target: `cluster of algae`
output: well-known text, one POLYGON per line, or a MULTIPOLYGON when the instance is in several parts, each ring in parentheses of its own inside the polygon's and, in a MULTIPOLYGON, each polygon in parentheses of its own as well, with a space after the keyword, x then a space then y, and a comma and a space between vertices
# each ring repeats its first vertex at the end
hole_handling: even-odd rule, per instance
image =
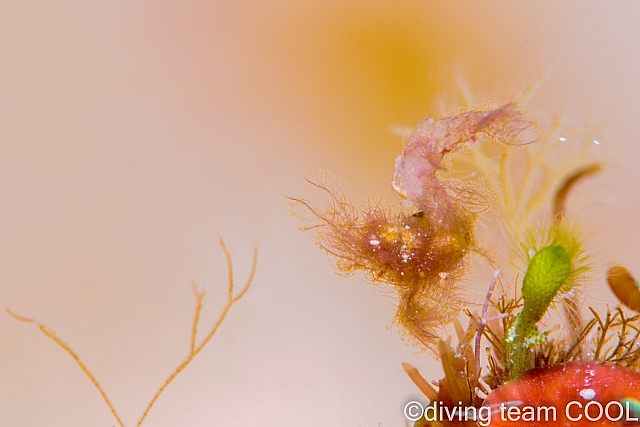
POLYGON ((392 284, 401 298, 397 311, 397 320, 414 338, 427 347, 437 342, 439 334, 438 325, 454 321, 462 307, 462 295, 456 285, 466 265, 466 254, 476 247, 473 235, 473 225, 476 215, 463 213, 444 227, 435 227, 423 210, 408 212, 403 206, 385 207, 381 202, 369 201, 363 209, 356 208, 351 201, 344 197, 340 189, 318 181, 309 181, 330 193, 330 203, 326 211, 320 211, 303 199, 292 199, 304 207, 322 222, 321 226, 313 225, 304 229, 316 228, 318 236, 318 245, 334 256, 337 269, 347 275, 363 270, 372 282, 392 284))
MULTIPOLYGON (((446 376, 437 383, 428 383, 413 366, 402 364, 407 374, 430 401, 450 406, 481 407, 490 392, 539 368, 579 363, 597 363, 640 372, 640 316, 627 314, 620 306, 603 317, 590 307, 586 322, 581 310, 590 263, 583 220, 565 214, 566 197, 576 182, 602 169, 599 164, 590 164, 580 155, 554 172, 565 180, 552 179, 546 159, 568 138, 561 136, 558 123, 544 134, 519 104, 511 103, 502 106, 462 109, 439 120, 426 119, 413 130, 405 142, 404 152, 397 160, 391 187, 406 201, 393 204, 371 200, 358 208, 327 173, 314 176, 309 182, 330 195, 325 209, 318 208, 306 199, 292 198, 295 214, 312 224, 301 229, 315 231, 316 243, 331 255, 339 271, 346 275, 362 271, 372 282, 392 285, 400 298, 395 319, 409 337, 440 359, 446 376), (510 232, 512 258, 519 258, 523 274, 520 292, 511 296, 504 286, 498 298, 491 298, 495 285, 503 280, 500 269, 504 266, 476 235, 476 226, 486 212, 493 209, 506 221, 502 227, 510 232), (495 270, 481 315, 469 308, 475 303, 466 299, 461 280, 468 271, 473 254, 495 270), (454 153, 479 170, 481 179, 455 179, 452 172, 454 153), (569 327, 561 334, 541 320, 560 308, 569 327), (448 323, 455 326, 458 344, 440 340, 448 323), (486 367, 481 366, 481 340, 488 341, 486 367), (458 319, 462 311, 471 319, 465 331, 458 319), (476 145, 480 142, 494 148, 484 151, 476 145), (516 165, 515 158, 525 159, 516 165)), ((622 266, 609 269, 608 283, 625 306, 637 311, 640 307, 638 284, 622 266)), ((446 420, 429 421, 421 419, 414 425, 453 425, 446 420)), ((462 424, 477 425, 472 419, 462 424)), ((625 400, 638 403, 631 395, 625 400)))

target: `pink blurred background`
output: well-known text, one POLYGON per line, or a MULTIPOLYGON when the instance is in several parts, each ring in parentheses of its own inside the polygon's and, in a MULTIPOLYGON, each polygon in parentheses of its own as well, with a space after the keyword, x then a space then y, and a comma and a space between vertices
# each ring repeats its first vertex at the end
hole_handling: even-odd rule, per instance
MULTIPOLYGON (((215 319, 226 294, 226 268, 216 238, 223 235, 233 253, 239 282, 247 276, 253 245, 261 250, 255 286, 235 308, 211 344, 160 398, 144 426, 403 426, 402 405, 419 393, 401 370, 400 362, 413 363, 430 379, 440 378, 439 368, 428 355, 404 343, 392 323, 394 299, 359 278, 341 279, 289 212, 283 194, 321 198, 302 178, 320 167, 333 170, 347 182, 346 192, 356 201, 370 194, 393 198, 389 183, 394 160, 401 150, 400 138, 390 130, 396 126, 412 127, 422 118, 439 113, 438 95, 454 98, 460 95, 459 73, 484 100, 512 95, 545 71, 550 77, 535 99, 536 107, 561 114, 577 126, 603 123, 601 151, 607 171, 582 186, 571 196, 608 243, 607 262, 623 262, 640 275, 637 185, 640 181, 640 35, 637 28, 638 2, 383 1, 271 1, 207 2, 191 0, 85 2, 72 0, 56 2, 4 0, 0 8, 0 306, 45 322, 73 347, 101 382, 127 426, 133 426, 158 386, 187 354, 194 301, 189 284, 193 279, 208 292, 203 329, 215 319)), ((69 357, 35 328, 2 314, 0 318, 0 426, 107 426, 116 425, 100 396, 69 357)), ((596 289, 596 303, 614 304, 610 292, 596 289)))

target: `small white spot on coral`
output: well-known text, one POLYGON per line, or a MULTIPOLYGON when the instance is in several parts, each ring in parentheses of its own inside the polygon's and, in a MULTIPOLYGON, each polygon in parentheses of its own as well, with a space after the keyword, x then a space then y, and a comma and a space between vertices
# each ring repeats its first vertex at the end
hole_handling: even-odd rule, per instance
POLYGON ((591 389, 584 389, 579 392, 579 395, 586 400, 591 400, 595 397, 596 393, 595 390, 591 389))

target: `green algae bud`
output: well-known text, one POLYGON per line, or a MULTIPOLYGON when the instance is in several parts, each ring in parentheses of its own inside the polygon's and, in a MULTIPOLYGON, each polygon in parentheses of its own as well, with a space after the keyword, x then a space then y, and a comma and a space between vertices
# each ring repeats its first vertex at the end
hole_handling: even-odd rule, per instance
POLYGON ((536 324, 543 316, 557 294, 571 274, 571 261, 567 251, 560 245, 550 245, 541 249, 531 258, 523 281, 522 292, 524 303, 523 309, 510 323, 505 333, 503 346, 505 351, 507 368, 509 368, 509 379, 515 378, 528 369, 532 362, 532 347, 544 341, 545 335, 539 332, 536 324))
POLYGON ((567 252, 562 246, 552 245, 544 248, 537 252, 533 258, 532 258, 523 281, 522 292, 524 303, 524 307, 521 315, 529 321, 536 323, 540 320, 548 308, 555 296, 567 279, 571 271, 571 265, 569 256, 567 252))
MULTIPOLYGON (((565 217, 561 219, 547 220, 532 224, 525 233, 522 239, 514 242, 521 258, 527 266, 522 286, 523 309, 509 323, 505 329, 503 341, 503 363, 507 369, 509 379, 513 379, 536 366, 534 347, 545 342, 548 332, 539 330, 537 325, 554 302, 558 299, 558 295, 567 293, 585 279, 585 273, 590 269, 589 256, 585 253, 583 242, 586 233, 579 221, 565 217)), ((575 322, 574 326, 580 324, 579 313, 574 312, 575 318, 567 320, 575 322)), ((567 298, 572 299, 576 297, 568 295, 567 298)))

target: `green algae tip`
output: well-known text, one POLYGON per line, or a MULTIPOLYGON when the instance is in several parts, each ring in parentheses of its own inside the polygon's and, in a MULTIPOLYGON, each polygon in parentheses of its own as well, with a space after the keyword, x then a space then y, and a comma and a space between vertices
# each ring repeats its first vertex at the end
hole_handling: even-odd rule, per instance
POLYGON ((571 271, 571 264, 569 256, 567 252, 562 246, 556 245, 552 245, 544 248, 537 252, 531 260, 523 281, 522 292, 524 302, 523 315, 534 322, 538 322, 542 317, 548 308, 553 299, 567 279, 571 271))

